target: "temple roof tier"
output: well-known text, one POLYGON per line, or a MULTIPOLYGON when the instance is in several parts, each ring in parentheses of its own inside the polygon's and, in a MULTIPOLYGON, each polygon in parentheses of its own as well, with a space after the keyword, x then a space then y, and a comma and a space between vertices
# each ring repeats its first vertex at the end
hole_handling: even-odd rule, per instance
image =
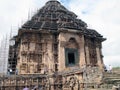
POLYGON ((87 24, 83 21, 82 20, 77 18, 77 15, 73 12, 70 11, 63 6, 59 1, 55 0, 51 0, 49 1, 39 10, 38 11, 31 19, 32 20, 28 20, 22 27, 21 30, 25 30, 23 29, 30 30, 38 30, 36 31, 42 30, 57 31, 61 28, 68 29, 77 30, 83 32, 85 36, 86 35, 91 37, 95 37, 95 38, 97 37, 101 39, 103 39, 101 33, 100 35, 97 31, 90 29, 87 28, 87 24))

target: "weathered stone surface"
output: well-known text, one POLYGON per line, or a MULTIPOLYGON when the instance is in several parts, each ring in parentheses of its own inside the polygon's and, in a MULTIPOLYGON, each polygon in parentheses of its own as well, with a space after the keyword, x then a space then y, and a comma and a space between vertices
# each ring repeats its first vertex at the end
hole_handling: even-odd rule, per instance
POLYGON ((102 46, 102 42, 106 39, 96 31, 91 29, 87 29, 87 24, 80 19, 78 19, 76 15, 72 12, 68 10, 56 0, 50 0, 30 19, 32 20, 27 21, 19 30, 17 37, 15 39, 15 44, 13 47, 15 46, 15 52, 16 58, 13 60, 16 61, 15 67, 18 75, 28 75, 28 78, 31 73, 33 78, 35 74, 42 75, 40 74, 51 76, 50 81, 55 86, 51 86, 52 90, 61 90, 61 88, 65 89, 63 87, 65 83, 66 90, 74 90, 78 89, 78 90, 83 87, 84 89, 88 84, 88 87, 94 87, 93 83, 97 84, 98 86, 101 82, 102 78, 102 72, 104 71, 102 55, 101 50, 102 46))

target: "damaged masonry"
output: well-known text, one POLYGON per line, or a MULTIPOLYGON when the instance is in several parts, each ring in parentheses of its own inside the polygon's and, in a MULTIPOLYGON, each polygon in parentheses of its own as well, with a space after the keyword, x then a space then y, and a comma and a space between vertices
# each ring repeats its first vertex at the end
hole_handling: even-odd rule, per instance
POLYGON ((8 71, 8 75, 5 75, 0 78, 1 88, 0 90, 21 90, 25 87, 29 88, 30 90, 36 86, 38 87, 36 88, 41 88, 44 90, 81 90, 85 88, 99 86, 102 82, 104 67, 103 57, 101 49, 102 49, 102 42, 106 40, 105 38, 95 30, 87 28, 87 24, 83 21, 82 20, 77 18, 77 15, 70 11, 65 8, 59 1, 55 0, 50 0, 39 10, 38 11, 32 18, 23 25, 21 27, 18 31, 18 34, 11 39, 15 42, 12 46, 11 44, 9 48, 8 71))

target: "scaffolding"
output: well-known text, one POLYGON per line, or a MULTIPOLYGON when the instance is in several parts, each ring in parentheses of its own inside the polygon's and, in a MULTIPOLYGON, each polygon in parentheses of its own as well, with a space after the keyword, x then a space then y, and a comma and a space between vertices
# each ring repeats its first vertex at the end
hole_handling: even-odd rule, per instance
POLYGON ((15 38, 17 34, 17 33, 16 29, 14 29, 12 28, 10 33, 9 46, 9 53, 8 51, 9 55, 7 69, 7 74, 15 74, 16 70, 16 66, 17 62, 16 57, 17 59, 16 55, 16 51, 15 42, 15 38))
POLYGON ((5 35, 7 36, 2 38, 4 39, 1 40, 0 51, 0 74, 7 74, 7 67, 8 59, 9 45, 9 36, 5 35))
POLYGON ((6 75, 8 73, 9 63, 9 59, 10 51, 9 53, 10 49, 9 51, 11 45, 14 45, 14 41, 12 39, 17 33, 16 29, 17 30, 19 29, 17 28, 18 29, 12 28, 11 27, 11 31, 10 34, 3 37, 0 42, 0 75, 6 75))

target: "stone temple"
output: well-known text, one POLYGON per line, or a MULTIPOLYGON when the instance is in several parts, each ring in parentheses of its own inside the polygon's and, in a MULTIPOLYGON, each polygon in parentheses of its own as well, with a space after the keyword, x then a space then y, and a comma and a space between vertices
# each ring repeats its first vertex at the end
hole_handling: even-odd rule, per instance
MULTIPOLYGON (((13 37, 13 40, 15 40, 15 44, 10 46, 9 57, 8 73, 11 75, 16 75, 17 80, 11 77, 14 83, 15 81, 13 80, 19 81, 16 83, 19 83, 19 88, 17 87, 17 90, 21 90, 19 89, 21 86, 21 88, 25 85, 30 88, 35 85, 39 85, 39 80, 41 84, 45 80, 41 80, 46 77, 46 74, 48 76, 50 81, 48 82, 52 83, 49 87, 49 89, 43 89, 45 90, 80 90, 78 89, 84 85, 84 84, 76 86, 74 84, 74 83, 69 84, 70 88, 67 88, 67 83, 66 85, 66 89, 62 86, 54 84, 58 82, 63 84, 67 82, 64 81, 74 82, 76 80, 75 78, 82 83, 89 82, 100 83, 102 75, 102 72, 104 72, 104 65, 102 51, 101 52, 102 46, 102 42, 106 40, 105 38, 95 30, 87 28, 87 24, 83 21, 80 19, 78 19, 76 14, 70 11, 63 6, 59 1, 55 0, 50 0, 40 9, 38 11, 34 16, 23 25, 21 27, 18 32, 17 36, 13 37), (34 80, 36 76, 36 80, 37 84, 33 84, 35 80, 34 80), (30 84, 29 85, 31 79, 32 83, 30 84), (53 79, 56 77, 58 79, 53 79), (91 78, 86 78, 86 77, 90 77, 91 78), (61 88, 62 87, 62 89, 58 89, 61 88), (50 88, 51 85, 51 89, 50 88)), ((4 90, 16 90, 13 86, 12 89, 7 89, 7 88, 4 90)))
POLYGON ((18 35, 16 38, 16 54, 17 58, 15 59, 16 63, 15 67, 18 69, 18 74, 29 74, 44 73, 45 67, 49 72, 53 71, 57 72, 61 71, 65 71, 74 68, 81 68, 84 66, 89 66, 93 67, 96 66, 103 70, 103 62, 101 50, 102 46, 101 43, 105 40, 102 35, 101 35, 96 31, 91 29, 87 29, 87 24, 83 21, 81 19, 77 19, 77 15, 72 12, 68 10, 56 0, 53 0, 49 1, 33 16, 31 20, 27 21, 21 28, 18 33, 18 35))

